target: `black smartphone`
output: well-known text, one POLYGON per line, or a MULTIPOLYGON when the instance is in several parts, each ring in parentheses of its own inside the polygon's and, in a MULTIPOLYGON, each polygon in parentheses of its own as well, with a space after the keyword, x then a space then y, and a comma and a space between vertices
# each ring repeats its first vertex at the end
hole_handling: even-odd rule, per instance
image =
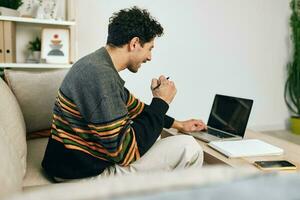
POLYGON ((254 165, 263 170, 293 170, 297 169, 296 165, 286 160, 273 160, 271 161, 256 161, 255 160, 254 165))

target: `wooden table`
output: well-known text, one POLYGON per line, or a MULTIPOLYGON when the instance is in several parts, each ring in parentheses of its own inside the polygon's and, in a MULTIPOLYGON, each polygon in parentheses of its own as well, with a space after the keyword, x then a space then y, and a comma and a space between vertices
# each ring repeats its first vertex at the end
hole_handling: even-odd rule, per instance
MULTIPOLYGON (((199 144, 203 149, 204 153, 204 162, 209 165, 214 164, 225 164, 231 166, 235 168, 242 167, 249 167, 258 170, 260 170, 253 165, 253 161, 264 160, 288 160, 297 166, 297 171, 300 171, 300 145, 295 144, 272 136, 249 130, 247 130, 244 138, 253 139, 259 139, 283 149, 284 151, 283 155, 275 156, 252 157, 238 158, 228 158, 223 155, 210 147, 209 147, 207 143, 200 140, 196 139, 199 144)), ((174 135, 183 134, 179 132, 175 129, 164 129, 162 133, 162 138, 174 135)))

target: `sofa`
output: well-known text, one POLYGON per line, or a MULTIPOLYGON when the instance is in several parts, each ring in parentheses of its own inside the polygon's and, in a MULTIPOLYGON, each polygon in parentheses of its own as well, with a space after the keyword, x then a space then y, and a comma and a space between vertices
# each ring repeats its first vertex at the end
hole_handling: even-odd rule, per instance
POLYGON ((50 184, 52 182, 45 175, 41 169, 40 164, 44 154, 48 138, 44 136, 49 135, 50 125, 51 127, 52 110, 59 86, 68 70, 64 69, 40 70, 22 70, 4 69, 4 80, 0 77, 0 138, 1 136, 0 145, 1 157, 0 162, 1 166, 0 175, 0 197, 9 194, 20 191, 32 186, 37 186, 50 184))
MULTIPOLYGON (((25 70, 8 69, 4 71, 4 80, 0 77, 0 150, 1 154, 0 161, 0 199, 14 199, 18 200, 31 199, 124 199, 133 197, 137 199, 165 198, 165 193, 183 191, 192 192, 190 197, 197 195, 193 189, 197 188, 196 192, 211 186, 216 190, 221 185, 235 184, 239 181, 246 181, 252 178, 261 177, 257 171, 250 170, 246 168, 236 169, 225 166, 205 166, 199 169, 191 169, 168 172, 151 172, 112 177, 94 180, 84 181, 74 181, 63 183, 55 183, 42 171, 41 164, 47 142, 52 119, 52 110, 59 86, 68 71, 67 69, 25 70)), ((184 192, 175 196, 180 197, 184 192)))

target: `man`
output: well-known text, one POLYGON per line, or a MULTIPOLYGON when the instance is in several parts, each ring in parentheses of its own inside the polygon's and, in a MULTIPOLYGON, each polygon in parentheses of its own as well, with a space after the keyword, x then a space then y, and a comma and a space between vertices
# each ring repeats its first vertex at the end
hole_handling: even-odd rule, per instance
POLYGON ((184 132, 189 131, 198 131, 206 129, 206 125, 200 120, 177 121, 170 117, 165 115, 176 93, 176 89, 174 83, 163 76, 152 80, 151 87, 153 98, 151 104, 147 105, 135 98, 124 86, 124 82, 117 72, 127 69, 136 74, 141 64, 151 60, 151 51, 154 46, 154 38, 163 35, 163 29, 159 23, 151 17, 147 11, 134 7, 134 8, 121 10, 110 18, 108 33, 107 45, 84 57, 74 64, 66 76, 59 90, 57 99, 55 103, 51 133, 42 165, 46 172, 57 180, 86 178, 100 175, 122 174, 136 171, 167 170, 178 169, 192 166, 197 167, 202 166, 203 153, 200 147, 191 136, 176 136, 156 141, 160 135, 163 127, 168 128, 172 127, 184 132))

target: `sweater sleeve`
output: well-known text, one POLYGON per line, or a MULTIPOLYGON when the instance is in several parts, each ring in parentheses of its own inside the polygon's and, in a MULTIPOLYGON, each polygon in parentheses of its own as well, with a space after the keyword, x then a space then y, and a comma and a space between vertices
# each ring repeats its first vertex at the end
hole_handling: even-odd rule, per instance
MULTIPOLYGON (((138 115, 142 113, 145 108, 150 109, 148 105, 142 102, 137 98, 135 98, 133 94, 129 92, 129 90, 125 88, 125 90, 127 98, 127 104, 126 104, 129 114, 129 115, 131 119, 135 119, 138 115)), ((174 118, 171 117, 167 115, 165 115, 163 120, 164 122, 164 128, 171 128, 174 122, 174 118)))
MULTIPOLYGON (((162 130, 164 123, 164 117, 169 107, 167 103, 162 100, 158 98, 154 98, 149 106, 143 109, 143 111, 138 115, 135 118, 131 119, 129 113, 122 116, 115 115, 115 117, 110 120, 109 123, 104 123, 100 124, 90 123, 89 126, 99 137, 99 141, 107 150, 108 159, 121 165, 126 166, 137 159, 141 156, 145 154, 155 142, 160 134, 162 130)), ((106 109, 113 106, 113 105, 109 103, 111 101, 104 101, 98 109, 106 109)), ((127 106, 124 103, 123 107, 127 106)), ((116 97, 113 99, 116 100, 116 97)), ((111 111, 113 112, 113 108, 111 111)))

